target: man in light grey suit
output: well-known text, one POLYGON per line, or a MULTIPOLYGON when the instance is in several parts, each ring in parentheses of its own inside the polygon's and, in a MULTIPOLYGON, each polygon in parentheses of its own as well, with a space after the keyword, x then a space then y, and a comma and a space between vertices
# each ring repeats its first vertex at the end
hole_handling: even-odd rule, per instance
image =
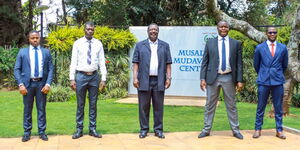
POLYGON ((218 32, 218 37, 207 41, 204 52, 201 68, 200 77, 201 81, 200 86, 203 91, 207 90, 207 99, 205 107, 204 120, 204 128, 197 138, 202 138, 210 135, 211 130, 217 102, 219 98, 220 88, 224 89, 223 90, 224 100, 226 105, 228 118, 230 123, 233 134, 233 136, 239 139, 243 139, 242 135, 239 131, 239 125, 236 104, 235 97, 236 89, 239 91, 243 88, 242 79, 243 68, 242 63, 242 49, 241 42, 233 39, 229 38, 228 34, 229 30, 229 26, 227 22, 223 21, 220 21, 217 26, 218 32))
POLYGON ((132 60, 133 64, 133 77, 134 79, 133 84, 138 90, 139 112, 140 127, 140 131, 139 138, 145 138, 149 130, 149 119, 150 103, 152 98, 152 102, 154 114, 154 128, 155 136, 161 138, 165 138, 163 131, 163 116, 164 94, 165 89, 169 88, 171 81, 171 65, 172 61, 170 51, 169 44, 163 41, 158 39, 159 28, 157 24, 152 23, 148 27, 148 36, 149 38, 136 44, 135 49, 132 60))

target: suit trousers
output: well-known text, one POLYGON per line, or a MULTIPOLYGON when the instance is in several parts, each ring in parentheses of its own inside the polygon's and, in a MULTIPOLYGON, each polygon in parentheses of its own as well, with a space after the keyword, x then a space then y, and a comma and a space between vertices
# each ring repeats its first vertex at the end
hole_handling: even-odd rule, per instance
POLYGON ((99 76, 97 72, 91 75, 87 75, 81 72, 77 72, 75 80, 76 80, 76 87, 77 107, 76 120, 77 126, 77 130, 81 131, 83 130, 84 112, 85 103, 87 91, 88 91, 89 107, 89 129, 91 130, 95 130, 96 128, 97 107, 98 92, 99 84, 99 80, 100 82, 99 76))
POLYGON ((147 91, 138 91, 139 110, 139 114, 140 130, 148 132, 149 130, 149 117, 151 98, 152 100, 153 111, 154 117, 154 132, 162 132, 163 130, 163 118, 164 98, 164 91, 158 91, 158 84, 157 77, 150 77, 149 80, 149 90, 147 91))
POLYGON ((261 130, 263 123, 264 113, 269 95, 271 93, 273 104, 275 111, 276 128, 277 132, 281 132, 283 130, 282 127, 282 117, 283 113, 282 108, 282 103, 283 99, 284 91, 283 85, 271 86, 262 85, 258 85, 258 102, 256 114, 255 130, 261 130))
POLYGON ((233 133, 239 133, 239 127, 238 116, 235 97, 235 85, 232 81, 232 75, 230 74, 226 74, 224 75, 218 75, 216 81, 212 84, 211 85, 207 85, 207 99, 205 107, 204 120, 204 127, 202 131, 202 132, 209 133, 211 130, 215 113, 217 103, 219 99, 220 93, 220 88, 222 88, 224 97, 224 101, 226 106, 228 119, 233 133))
POLYGON ((23 116, 23 121, 24 135, 29 135, 31 134, 32 124, 32 112, 34 99, 35 97, 38 117, 38 133, 43 135, 46 129, 46 110, 45 112, 46 106, 46 97, 47 95, 42 93, 41 91, 43 87, 43 85, 39 83, 42 81, 38 81, 36 82, 32 81, 31 80, 30 85, 27 89, 28 92, 27 95, 23 96, 24 111, 23 116))

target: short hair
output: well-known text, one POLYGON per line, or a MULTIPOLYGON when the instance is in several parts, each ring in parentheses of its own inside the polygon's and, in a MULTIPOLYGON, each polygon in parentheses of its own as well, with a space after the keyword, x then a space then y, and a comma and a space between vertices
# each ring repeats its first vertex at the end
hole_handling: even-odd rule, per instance
POLYGON ((219 24, 223 22, 227 24, 229 26, 228 22, 224 20, 222 20, 218 22, 217 25, 218 27, 219 25, 219 24))
POLYGON ((33 30, 29 32, 27 36, 29 38, 30 35, 34 33, 37 33, 39 36, 40 34, 37 30, 33 30))
POLYGON ((88 27, 87 26, 87 25, 95 27, 95 26, 94 22, 90 21, 89 21, 85 23, 84 28, 88 27))
POLYGON ((150 26, 154 25, 157 26, 159 32, 159 28, 157 24, 155 23, 150 23, 152 24, 148 25, 147 31, 149 31, 150 27, 150 26))
POLYGON ((267 26, 266 29, 266 34, 268 32, 269 28, 275 28, 277 31, 277 28, 273 25, 269 26, 267 26))

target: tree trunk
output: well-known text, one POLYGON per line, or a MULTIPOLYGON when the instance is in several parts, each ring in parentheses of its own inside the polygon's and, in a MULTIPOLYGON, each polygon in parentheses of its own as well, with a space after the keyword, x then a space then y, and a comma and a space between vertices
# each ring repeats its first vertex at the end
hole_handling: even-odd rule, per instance
POLYGON ((66 7, 65 2, 66 1, 62 0, 62 4, 63 16, 64 23, 67 25, 68 23, 67 18, 66 7))
MULTIPOLYGON (((288 52, 289 50, 289 63, 287 71, 286 82, 284 85, 284 89, 283 107, 284 115, 288 115, 289 113, 289 103, 291 99, 293 90, 294 88, 294 83, 296 82, 300 82, 300 64, 298 60, 298 47, 300 39, 300 6, 298 6, 294 22, 292 26, 292 30, 289 42, 287 46, 288 52)), ((212 15, 218 21, 224 20, 228 22, 230 27, 234 29, 239 31, 247 36, 251 39, 259 43, 263 42, 267 39, 265 33, 259 31, 252 26, 247 22, 240 20, 235 19, 229 16, 220 10, 217 6, 217 0, 206 0, 206 10, 207 14, 212 15)), ((272 111, 268 114, 273 113, 274 116, 274 111, 270 110, 272 111)))

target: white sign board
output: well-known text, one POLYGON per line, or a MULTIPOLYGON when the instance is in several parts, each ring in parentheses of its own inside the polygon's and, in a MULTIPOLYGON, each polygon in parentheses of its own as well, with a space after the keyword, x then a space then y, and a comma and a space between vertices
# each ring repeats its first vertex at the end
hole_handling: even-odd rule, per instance
MULTIPOLYGON (((218 35, 216 27, 178 26, 160 26, 158 38, 168 43, 169 43, 171 52, 172 60, 172 78, 171 87, 165 91, 166 95, 175 96, 206 96, 206 93, 200 90, 200 69, 205 46, 207 39, 216 37, 218 35)), ((134 34, 139 42, 148 38, 147 27, 143 26, 144 27, 130 27, 130 32, 134 34)), ((128 88, 129 94, 137 94, 137 89, 133 87, 133 77, 132 69, 131 67, 130 80, 128 84, 128 88)), ((132 57, 134 50, 134 48, 129 51, 130 61, 130 66, 132 66, 132 57)))

